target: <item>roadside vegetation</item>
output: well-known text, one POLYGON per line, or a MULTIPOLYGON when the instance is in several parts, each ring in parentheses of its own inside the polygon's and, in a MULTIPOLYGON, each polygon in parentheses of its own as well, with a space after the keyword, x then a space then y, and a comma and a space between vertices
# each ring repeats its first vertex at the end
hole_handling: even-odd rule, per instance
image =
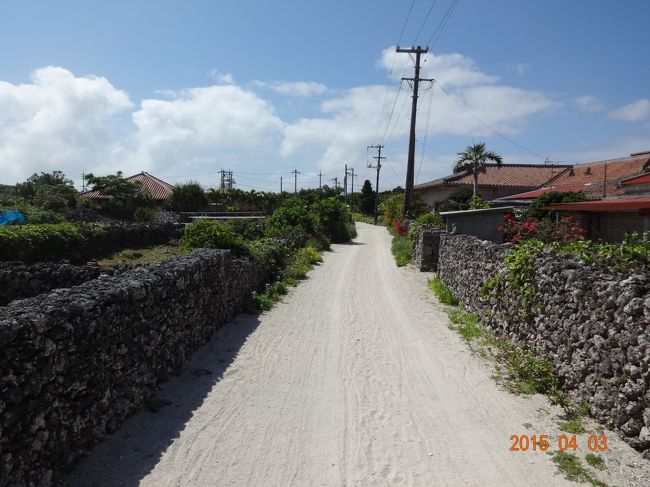
MULTIPOLYGON (((493 378, 506 389, 515 394, 529 395, 538 393, 545 394, 553 405, 560 406, 564 412, 564 418, 557 423, 559 429, 569 434, 580 434, 589 432, 584 421, 588 417, 590 406, 587 401, 576 406, 563 390, 550 359, 528 347, 521 346, 506 338, 498 337, 484 325, 479 315, 466 310, 461 306, 442 280, 435 278, 429 281, 429 288, 442 304, 447 305, 446 309, 450 322, 450 329, 454 330, 470 347, 482 357, 490 359, 494 364, 493 378)), ((586 482, 598 487, 608 486, 596 478, 585 468, 579 458, 575 454, 559 451, 552 454, 553 461, 560 472, 569 480, 580 482, 586 482)), ((599 455, 587 454, 584 460, 592 467, 599 470, 605 469, 604 460, 599 455)))

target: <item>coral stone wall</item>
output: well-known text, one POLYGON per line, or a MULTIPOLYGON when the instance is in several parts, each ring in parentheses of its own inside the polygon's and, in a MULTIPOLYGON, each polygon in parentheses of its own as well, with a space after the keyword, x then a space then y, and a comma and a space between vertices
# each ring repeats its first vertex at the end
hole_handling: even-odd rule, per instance
POLYGON ((650 275, 628 270, 615 270, 604 264, 585 264, 573 257, 558 256, 545 249, 536 260, 533 282, 537 290, 529 313, 522 313, 518 293, 503 284, 488 297, 481 296, 481 284, 500 270, 509 247, 480 240, 473 236, 445 234, 441 241, 439 268, 439 276, 464 306, 483 315, 488 326, 499 335, 530 345, 553 358, 557 373, 565 387, 576 399, 590 402, 592 414, 619 432, 628 443, 650 457, 650 275))
POLYGON ((216 329, 239 310, 243 299, 263 283, 265 277, 257 265, 247 260, 233 259, 229 251, 202 250, 193 254, 172 259, 145 267, 134 268, 112 276, 103 276, 80 285, 13 302, 0 310, 0 486, 49 485, 56 483, 66 469, 142 405, 144 399, 155 391, 157 385, 177 372, 192 352, 209 339, 216 329))
POLYGON ((72 287, 96 278, 102 273, 113 273, 112 269, 93 266, 77 266, 65 261, 59 262, 47 262, 28 265, 21 262, 0 262, 0 307, 16 299, 21 299, 35 296, 53 289, 72 287))

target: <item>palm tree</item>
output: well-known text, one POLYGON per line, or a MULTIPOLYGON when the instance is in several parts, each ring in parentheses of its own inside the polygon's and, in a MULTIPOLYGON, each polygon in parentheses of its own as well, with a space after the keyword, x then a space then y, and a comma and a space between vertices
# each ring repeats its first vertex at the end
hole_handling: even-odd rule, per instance
POLYGON ((477 196, 478 190, 478 174, 486 172, 486 166, 488 161, 493 161, 497 166, 501 166, 503 162, 501 156, 491 151, 486 151, 486 143, 474 143, 466 147, 465 151, 457 154, 459 157, 456 162, 454 168, 454 173, 465 171, 469 174, 473 174, 473 196, 477 196))

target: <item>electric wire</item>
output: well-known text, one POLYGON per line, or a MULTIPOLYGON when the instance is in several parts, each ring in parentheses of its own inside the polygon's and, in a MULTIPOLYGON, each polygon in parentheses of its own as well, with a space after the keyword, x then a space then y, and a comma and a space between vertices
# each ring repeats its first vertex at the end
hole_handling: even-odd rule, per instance
POLYGON ((432 86, 429 90, 429 101, 426 121, 424 135, 421 150, 421 155, 417 173, 415 180, 416 184, 418 182, 422 165, 423 165, 424 155, 425 155, 427 138, 431 113, 433 96, 433 91, 432 86))
POLYGON ((527 148, 506 136, 492 127, 472 113, 469 109, 459 102, 438 83, 437 85, 447 97, 459 107, 467 113, 478 122, 496 135, 502 138, 511 144, 528 153, 536 157, 541 159, 546 160, 547 158, 527 148))
MULTIPOLYGON (((394 68, 397 53, 395 50, 393 57, 389 74, 386 82, 386 86, 382 108, 380 116, 378 120, 376 130, 374 135, 373 140, 377 141, 377 137, 386 108, 386 103, 388 99, 388 94, 390 90, 391 79, 394 68)), ((397 46, 399 46, 412 12, 415 1, 416 0, 412 0, 408 13, 402 28, 397 42, 397 46)))
POLYGON ((414 45, 416 44, 419 37, 422 32, 433 9, 437 2, 437 0, 433 0, 433 1, 427 12, 427 13, 423 22, 415 37, 415 39, 413 43, 414 45))

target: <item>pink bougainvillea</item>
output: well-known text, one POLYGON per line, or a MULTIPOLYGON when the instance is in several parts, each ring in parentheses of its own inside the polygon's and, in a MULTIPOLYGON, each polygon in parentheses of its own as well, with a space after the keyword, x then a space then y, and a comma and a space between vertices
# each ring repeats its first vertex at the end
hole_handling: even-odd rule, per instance
POLYGON ((408 224, 399 220, 395 220, 394 225, 394 230, 396 235, 402 236, 406 236, 408 233, 408 224))
POLYGON ((540 220, 533 218, 528 218, 522 221, 518 221, 512 214, 508 213, 504 215, 504 223, 500 225, 499 230, 504 233, 504 237, 505 241, 515 243, 522 240, 537 239, 546 242, 560 241, 567 242, 579 241, 583 239, 586 231, 580 227, 578 220, 575 217, 569 216, 563 218, 557 223, 549 219, 544 219, 540 220))

